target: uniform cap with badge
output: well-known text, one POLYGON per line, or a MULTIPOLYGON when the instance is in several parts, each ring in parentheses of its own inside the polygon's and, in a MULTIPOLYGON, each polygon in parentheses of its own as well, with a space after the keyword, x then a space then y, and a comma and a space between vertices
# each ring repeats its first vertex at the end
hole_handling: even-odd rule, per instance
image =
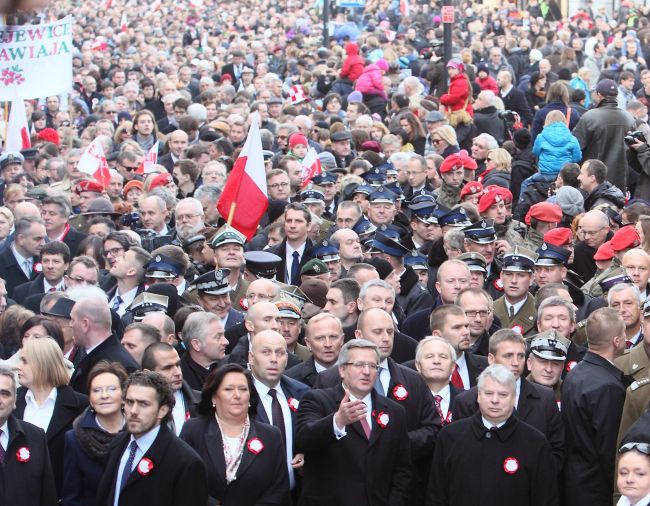
POLYGON ((228 277, 230 273, 230 269, 225 268, 221 269, 216 269, 204 274, 193 280, 190 286, 201 294, 214 295, 221 295, 228 294, 233 291, 229 283, 228 277))
POLYGON ((467 216, 466 210, 461 207, 457 207, 447 212, 438 218, 438 223, 441 227, 448 226, 458 228, 463 228, 471 225, 471 222, 467 216))
POLYGON ((411 212, 411 219, 417 219, 422 222, 429 223, 435 209, 436 205, 435 199, 431 196, 427 195, 419 195, 412 200, 407 209, 411 212))
POLYGON ((534 355, 542 359, 558 361, 565 361, 571 342, 555 330, 550 330, 537 334, 530 339, 530 352, 534 355))
POLYGON ((381 186, 387 183, 387 171, 381 168, 381 166, 377 166, 361 174, 361 176, 365 182, 373 188, 381 186))
POLYGON ((537 255, 534 251, 520 246, 514 246, 513 250, 505 254, 503 258, 503 264, 502 271, 513 272, 520 272, 533 273, 534 271, 537 255))
POLYGON ((623 268, 613 270, 611 275, 599 281, 599 285, 604 293, 606 293, 615 285, 623 283, 632 284, 632 280, 627 274, 623 268))
POLYGON ((397 199, 397 195, 383 186, 381 186, 369 196, 369 200, 371 204, 377 204, 381 203, 390 204, 395 204, 397 199))
POLYGON ((416 251, 413 251, 404 257, 404 265, 411 268, 416 271, 423 270, 428 270, 428 258, 416 251))
POLYGON ((378 253, 379 252, 387 254, 391 256, 400 258, 406 256, 410 251, 409 249, 402 245, 392 238, 381 232, 377 232, 374 239, 371 242, 372 252, 378 253))
POLYGON ((351 194, 354 195, 358 193, 362 194, 367 196, 367 197, 375 191, 375 188, 367 184, 359 184, 352 190, 351 194))
POLYGON ((463 261, 468 267, 471 272, 480 272, 487 276, 487 263, 486 259, 482 254, 475 252, 465 252, 458 256, 457 259, 463 261))
POLYGON ((225 223, 215 234, 211 242, 211 248, 216 249, 227 244, 237 244, 243 247, 245 243, 246 237, 237 230, 231 226, 225 223))
POLYGON ((478 211, 482 214, 486 212, 494 205, 504 202, 503 198, 499 191, 495 189, 490 189, 492 190, 487 191, 480 197, 478 205, 478 211))
POLYGON ((166 313, 168 309, 169 299, 167 296, 148 292, 142 292, 136 296, 132 303, 130 308, 134 321, 141 321, 148 312, 159 312, 161 311, 166 313))
POLYGON ((465 184, 462 189, 460 195, 461 202, 465 197, 469 196, 480 195, 484 190, 484 189, 481 183, 477 181, 472 181, 465 184))
POLYGON ((329 268, 325 262, 317 258, 313 258, 304 265, 301 270, 301 276, 317 276, 330 273, 329 268))
POLYGON ((244 253, 245 264, 245 268, 257 278, 271 279, 275 277, 277 273, 277 268, 282 261, 281 257, 270 252, 266 251, 250 251, 244 253))
POLYGON ((323 172, 311 178, 311 182, 314 184, 319 186, 332 185, 336 183, 338 178, 336 174, 331 172, 323 172))
POLYGON ((325 205, 325 193, 317 187, 311 186, 311 185, 299 193, 300 201, 304 204, 316 204, 325 205))
POLYGON ((495 242, 497 238, 493 220, 489 220, 481 219, 481 220, 462 229, 466 239, 478 244, 489 244, 495 242))
POLYGON ((174 279, 181 275, 186 267, 184 264, 173 258, 165 255, 158 254, 150 260, 146 267, 145 277, 148 278, 170 280, 174 279))
POLYGON ((570 259, 571 251, 567 249, 552 245, 553 244, 543 243, 541 247, 537 251, 538 257, 535 266, 551 266, 566 265, 570 259))
POLYGON ((6 168, 12 165, 21 165, 24 163, 24 159, 23 155, 17 152, 4 152, 0 157, 0 170, 4 170, 6 168))
POLYGON ((320 260, 326 263, 339 261, 340 259, 339 252, 338 248, 329 241, 325 240, 315 245, 314 245, 310 251, 311 256, 320 260))

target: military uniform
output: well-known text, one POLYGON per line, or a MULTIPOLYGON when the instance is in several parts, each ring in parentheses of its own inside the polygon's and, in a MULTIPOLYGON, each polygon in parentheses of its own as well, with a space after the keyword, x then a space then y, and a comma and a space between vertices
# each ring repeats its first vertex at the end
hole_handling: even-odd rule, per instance
POLYGON ((593 297, 598 297, 603 295, 603 290, 600 284, 603 281, 614 275, 624 272, 619 259, 614 257, 610 266, 610 267, 598 273, 584 284, 582 288, 583 292, 593 297))
POLYGON ((635 347, 627 351, 624 355, 619 357, 614 360, 614 364, 626 375, 631 376, 636 380, 641 380, 648 377, 650 370, 650 358, 643 342, 635 347))
POLYGON ((508 313, 508 310, 505 303, 505 294, 494 302, 494 314, 501 320, 503 328, 511 328, 521 330, 522 336, 535 329, 536 319, 536 313, 534 297, 528 293, 526 301, 521 309, 511 318, 508 313))
POLYGON ((448 184, 442 179, 442 183, 440 187, 433 192, 437 197, 437 202, 441 205, 448 208, 452 208, 460 203, 460 193, 463 186, 454 187, 448 184))
POLYGON ((645 378, 634 381, 627 389, 618 435, 618 442, 620 443, 629 429, 648 408, 650 400, 650 377, 646 376, 645 378))
POLYGON ((512 246, 523 245, 524 239, 522 235, 525 231, 526 227, 516 220, 507 220, 503 225, 495 225, 495 230, 497 234, 497 239, 507 241, 512 246))
MULTIPOLYGON (((215 250, 223 246, 230 244, 235 244, 241 246, 243 252, 245 242, 246 238, 239 231, 227 224, 225 224, 218 230, 212 239, 211 243, 211 247, 215 250)), ((237 310, 244 311, 248 309, 240 304, 244 301, 249 283, 243 279, 241 275, 238 278, 236 287, 230 293, 230 298, 232 307, 237 310)))
POLYGON ((529 227, 525 235, 522 246, 533 251, 535 251, 543 245, 543 235, 531 227, 529 227))

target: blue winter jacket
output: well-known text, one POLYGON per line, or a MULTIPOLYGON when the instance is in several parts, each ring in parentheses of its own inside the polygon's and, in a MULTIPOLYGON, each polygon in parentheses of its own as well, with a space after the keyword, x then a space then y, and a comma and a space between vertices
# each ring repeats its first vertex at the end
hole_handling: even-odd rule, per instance
POLYGON ((541 174, 548 175, 557 175, 565 163, 573 162, 576 163, 580 161, 582 157, 580 146, 577 139, 572 135, 570 131, 564 123, 556 122, 545 127, 535 140, 533 148, 533 152, 538 158, 538 170, 541 174))

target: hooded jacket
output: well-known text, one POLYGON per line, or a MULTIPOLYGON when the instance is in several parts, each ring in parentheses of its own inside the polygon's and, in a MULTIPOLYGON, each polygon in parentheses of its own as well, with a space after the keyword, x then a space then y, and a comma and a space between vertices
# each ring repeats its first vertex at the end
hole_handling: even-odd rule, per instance
POLYGON ((359 48, 357 44, 350 41, 345 47, 345 50, 348 55, 344 61, 339 75, 342 78, 346 78, 353 82, 357 80, 363 71, 365 61, 359 54, 359 48))
POLYGON ((471 103, 471 85, 467 77, 464 73, 459 73, 451 78, 448 93, 441 96, 440 100, 441 104, 445 105, 450 111, 458 111, 464 109, 473 117, 473 109, 471 103))
POLYGON ((355 90, 360 92, 365 95, 376 95, 386 99, 387 97, 383 84, 383 77, 382 72, 378 65, 373 63, 365 67, 362 73, 356 81, 355 90))
POLYGON ((533 152, 538 158, 538 169, 541 174, 546 175, 557 175, 565 163, 575 163, 580 162, 582 155, 579 143, 564 123, 556 122, 545 127, 535 140, 533 152))

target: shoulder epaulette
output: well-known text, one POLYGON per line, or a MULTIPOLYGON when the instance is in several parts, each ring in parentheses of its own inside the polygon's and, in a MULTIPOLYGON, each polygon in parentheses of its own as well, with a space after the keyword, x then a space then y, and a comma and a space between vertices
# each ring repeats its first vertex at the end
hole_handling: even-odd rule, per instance
POLYGON ((650 377, 634 381, 630 386, 631 391, 634 391, 643 386, 650 384, 650 377))

